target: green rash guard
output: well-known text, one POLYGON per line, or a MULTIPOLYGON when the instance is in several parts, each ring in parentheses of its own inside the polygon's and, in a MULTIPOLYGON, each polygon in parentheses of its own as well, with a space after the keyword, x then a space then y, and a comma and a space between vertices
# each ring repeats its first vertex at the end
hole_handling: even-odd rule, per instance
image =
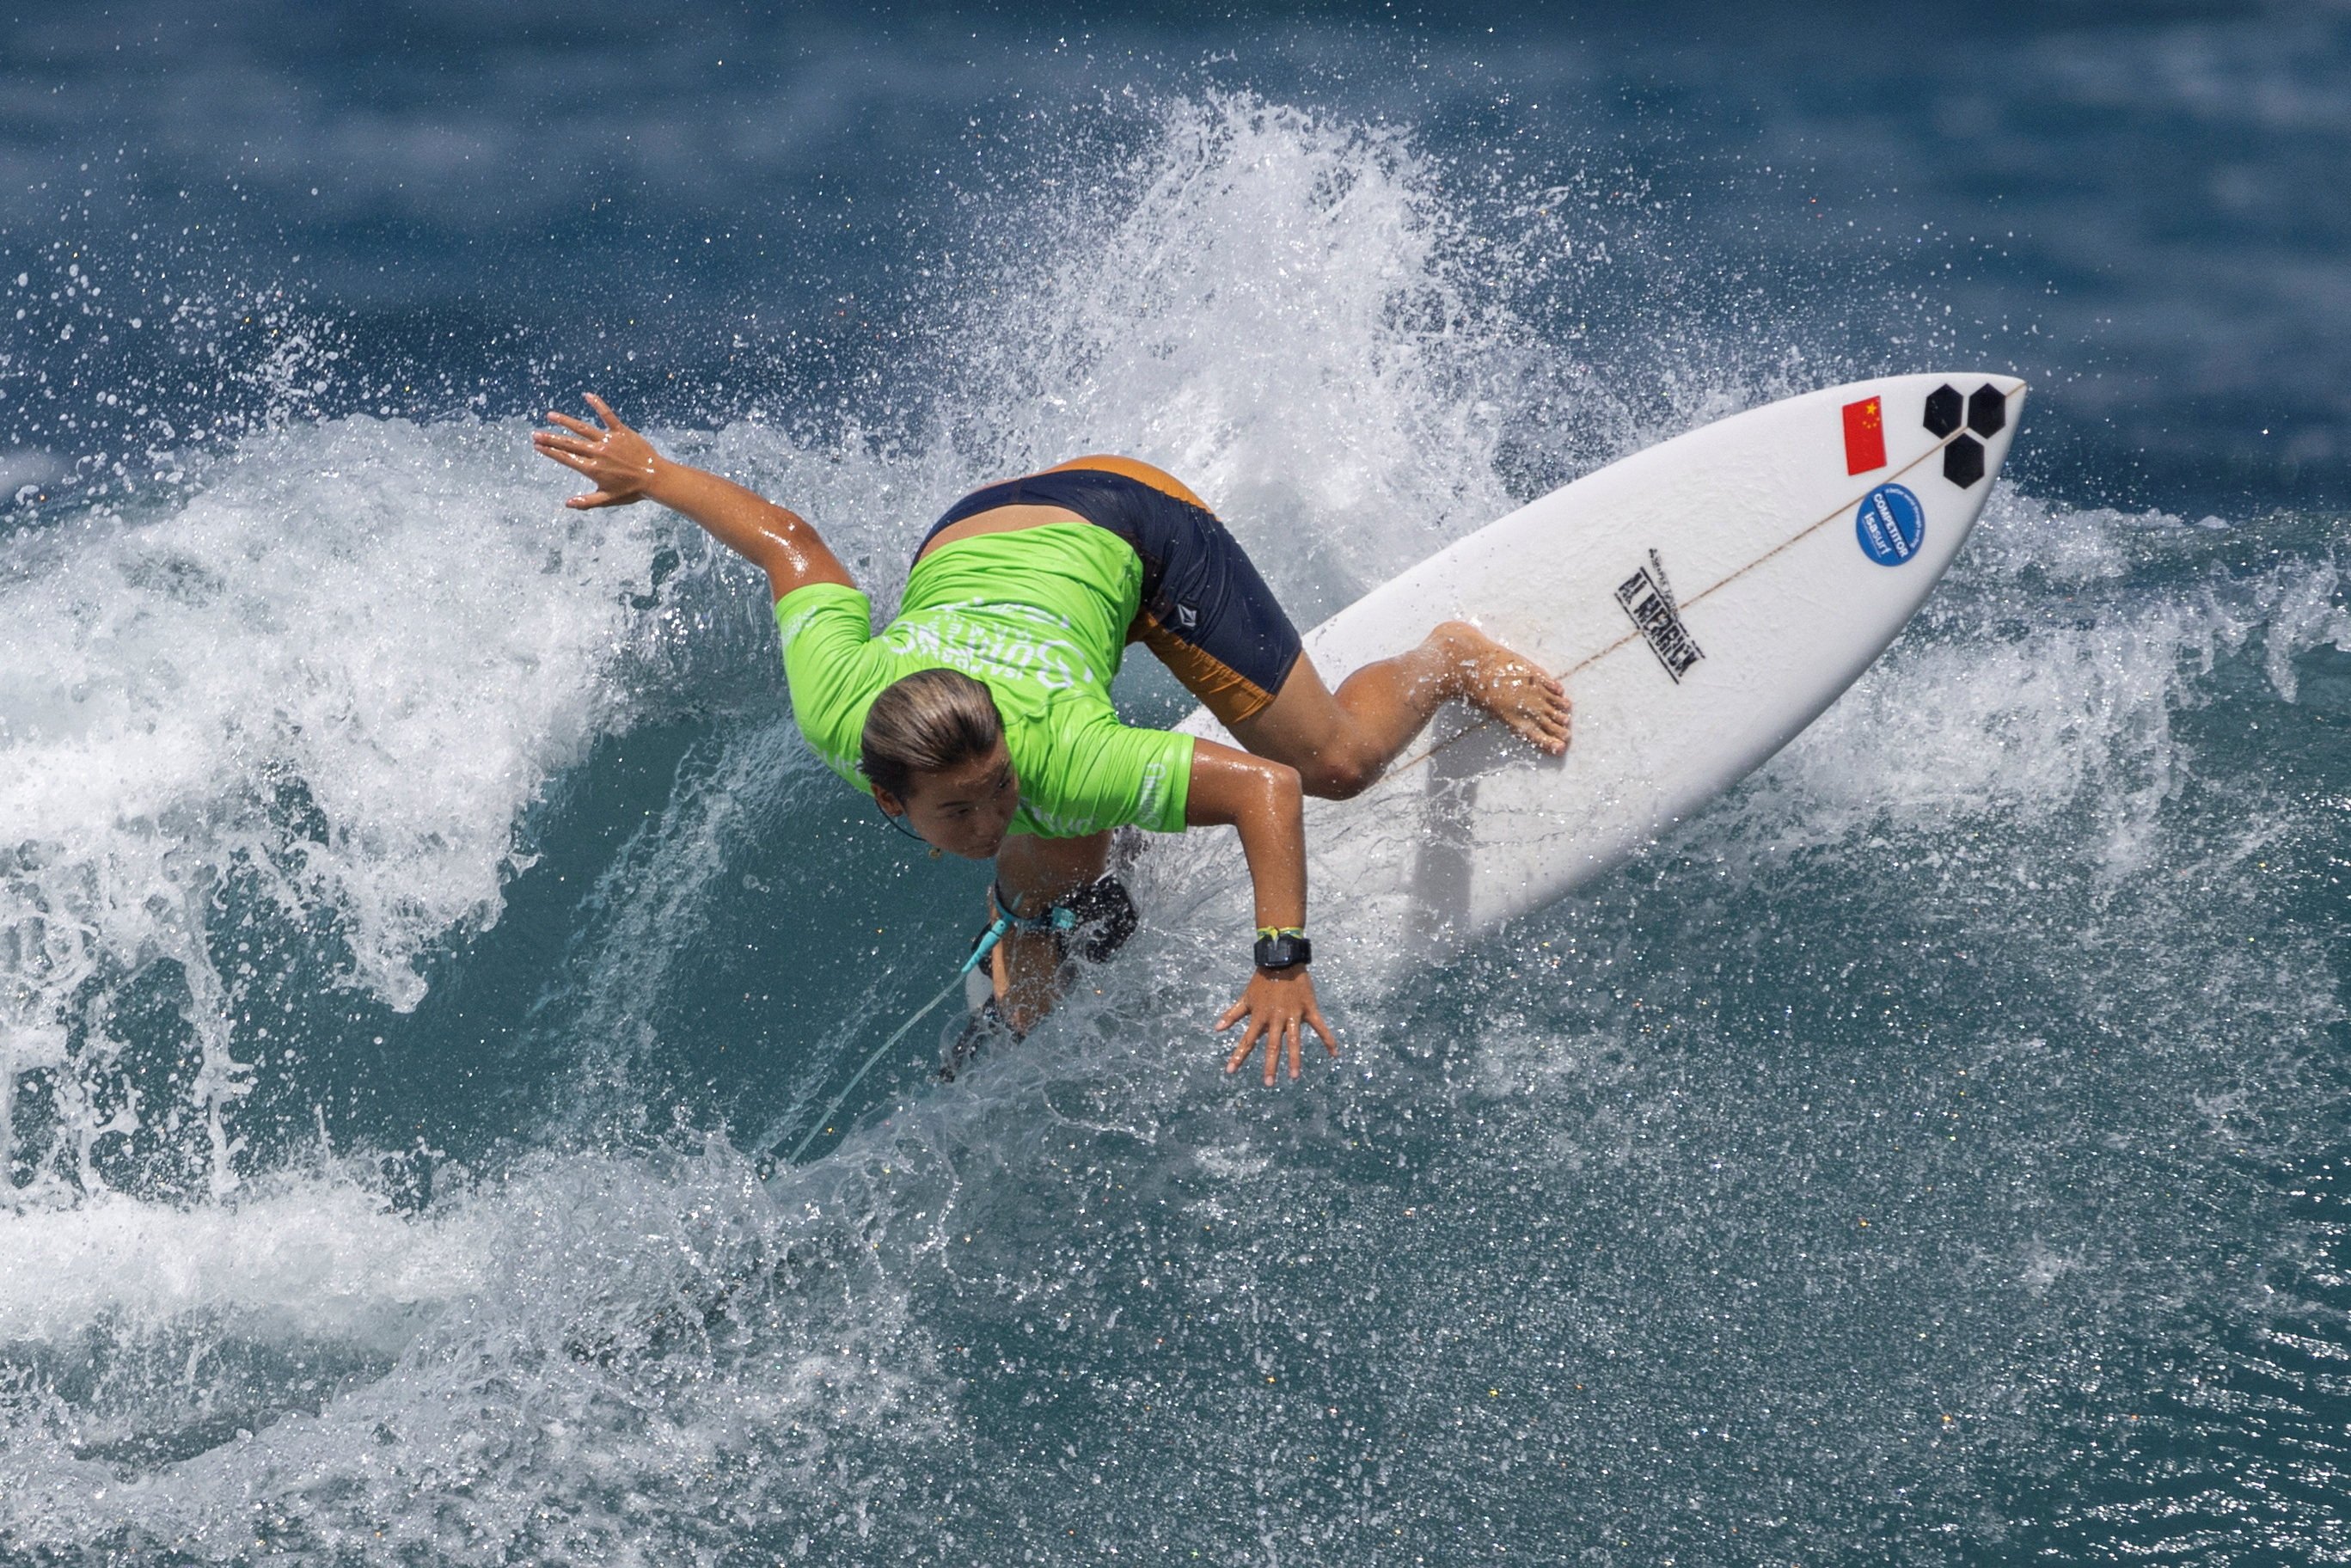
POLYGON ((1168 833, 1183 831, 1194 742, 1190 737, 1121 725, 1108 695, 1140 600, 1143 563, 1117 535, 1088 524, 1055 523, 1011 532, 982 535, 940 547, 914 565, 898 618, 876 637, 867 596, 844 585, 814 583, 787 594, 775 606, 795 717, 806 739, 835 774, 871 794, 858 766, 866 713, 882 690, 907 674, 928 668, 953 667, 987 685, 1000 714, 1021 800, 1010 831, 1047 837, 1077 837, 1127 824, 1168 833))

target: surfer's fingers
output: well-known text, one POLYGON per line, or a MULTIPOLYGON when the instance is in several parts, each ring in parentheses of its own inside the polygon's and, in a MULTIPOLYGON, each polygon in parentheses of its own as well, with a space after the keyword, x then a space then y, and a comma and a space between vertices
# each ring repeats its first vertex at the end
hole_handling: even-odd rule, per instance
POLYGON ((1254 1050, 1257 1039, 1257 1031, 1254 1027, 1243 1036, 1243 1040, 1229 1056, 1226 1064, 1226 1072, 1231 1073, 1238 1071, 1254 1050))
POLYGON ((1334 1057, 1339 1053, 1339 1047, 1318 1007, 1310 1006, 1305 1014, 1305 1019, 1321 1037, 1328 1055, 1334 1057))
POLYGON ((592 464, 584 456, 552 447, 540 447, 543 454, 551 459, 573 470, 585 474, 591 473, 592 464))
POLYGON ((580 435, 594 438, 601 438, 605 433, 591 423, 557 411, 550 410, 547 416, 549 421, 580 435))
POLYGON ((537 450, 551 455, 561 452, 567 452, 583 455, 593 455, 601 450, 601 443, 576 436, 559 434, 550 432, 538 432, 532 438, 537 450))
POLYGON ((1293 1019, 1284 1021, 1287 1039, 1288 1075, 1294 1082, 1301 1076, 1301 1050, 1304 1027, 1301 1019, 1293 1019))
POLYGON ((1230 1028, 1249 1012, 1249 999, 1245 997, 1238 1000, 1220 1016, 1214 1027, 1216 1032, 1221 1032, 1230 1028))
POLYGON ((596 393, 584 393, 586 402, 592 408, 610 430, 629 433, 632 429, 596 393))

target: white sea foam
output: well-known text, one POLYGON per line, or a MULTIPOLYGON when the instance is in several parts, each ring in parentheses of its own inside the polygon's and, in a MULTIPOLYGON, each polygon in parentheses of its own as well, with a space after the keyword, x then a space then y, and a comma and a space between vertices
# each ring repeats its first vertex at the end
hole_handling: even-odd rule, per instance
POLYGON ((112 1321, 155 1326, 183 1317, 202 1317, 263 1336, 343 1342, 393 1354, 411 1342, 421 1315, 479 1293, 490 1283, 491 1242, 472 1210, 431 1219, 394 1212, 383 1198, 348 1181, 287 1178, 271 1180, 231 1204, 161 1205, 103 1193, 73 1207, 37 1207, 0 1212, 0 1343, 70 1341, 99 1322, 112 1321))
POLYGON ((498 1563, 524 1541, 548 1554, 622 1562, 671 1562, 684 1539, 632 1524, 654 1498, 665 1517, 726 1514, 755 1526, 771 1486, 822 1486, 830 1516, 856 1511, 881 1486, 825 1463, 861 1444, 914 1442, 931 1430, 938 1385, 931 1350, 894 1292, 816 1222, 787 1215, 763 1197, 739 1161, 723 1157, 649 1162, 541 1157, 501 1181, 450 1192, 423 1212, 399 1212, 336 1171, 279 1176, 231 1202, 173 1207, 106 1197, 50 1213, 0 1218, 0 1335, 19 1375, 0 1395, 0 1525, 13 1543, 64 1548, 121 1532, 204 1553, 234 1552, 274 1520, 308 1548, 498 1563), (776 1339, 778 1291, 791 1289, 790 1243, 810 1262, 845 1249, 848 1266, 828 1271, 837 1313, 801 1314, 776 1339), (670 1376, 659 1356, 682 1351, 716 1376, 670 1376), (756 1354, 726 1347, 750 1323, 766 1329, 756 1354))
POLYGON ((2275 694, 2291 703, 2297 694, 2294 659, 2318 646, 2351 649, 2351 619, 2341 606, 2336 570, 2325 559, 2284 561, 2252 575, 2210 575, 2165 590, 2125 591, 2111 588, 2140 566, 2196 558, 2211 533, 2164 515, 2056 507, 2001 487, 1959 568, 1910 634, 1745 787, 1702 833, 1723 833, 1782 850, 1834 841, 1882 827, 1936 830, 1957 821, 1997 822, 2009 831, 2045 831, 2070 819, 2090 829, 2080 843, 2111 876, 2143 870, 2163 852, 2159 814, 2179 790, 2189 758, 2178 735, 2178 714, 2208 702, 2220 661, 2256 651, 2275 694))
MULTIPOLYGON (((1148 152, 1122 173, 1131 188, 1116 203, 1075 206, 1040 232, 1055 236, 1002 258, 1002 290, 1019 308, 988 308, 958 386, 974 405, 957 416, 971 447, 1008 473, 1102 449, 1145 457, 1176 473, 1219 511, 1267 570, 1301 624, 1312 622, 1509 507, 1493 459, 1535 370, 1530 334, 1504 310, 1479 308, 1443 204, 1429 198, 1437 172, 1400 136, 1238 96, 1165 105, 1148 152), (1064 227, 1086 232, 1085 245, 1061 243, 1064 227)), ((1587 430, 1606 431, 1617 417, 1597 391, 1583 409, 1587 430)))
POLYGON ((550 476, 533 470, 517 425, 414 424, 356 418, 259 434, 241 444, 183 503, 130 517, 101 512, 8 540, 0 599, 0 921, 12 985, 0 1023, 0 1097, 21 1073, 65 1061, 74 996, 169 959, 182 967, 207 1076, 197 1092, 213 1122, 216 1180, 229 1180, 235 1140, 219 1122, 242 1077, 226 1027, 231 988, 207 939, 228 879, 253 875, 293 923, 329 917, 348 953, 347 978, 401 1009, 420 998, 419 955, 454 930, 496 921, 519 813, 599 730, 623 720, 627 700, 605 674, 633 636, 628 589, 642 582, 651 550, 640 515, 560 513, 550 476))

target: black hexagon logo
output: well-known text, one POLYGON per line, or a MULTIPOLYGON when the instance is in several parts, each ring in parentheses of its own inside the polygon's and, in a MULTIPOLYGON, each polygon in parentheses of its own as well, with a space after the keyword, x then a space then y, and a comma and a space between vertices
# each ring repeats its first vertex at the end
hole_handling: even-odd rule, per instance
POLYGON ((1968 426, 1978 435, 1988 438, 1999 433, 2005 425, 2005 397, 1992 383, 1984 383, 1968 400, 1968 426))
POLYGON ((1944 473, 1947 479, 1965 490, 1983 477, 1985 471, 1985 447, 1971 436, 1962 435, 1947 445, 1944 452, 1944 473))
POLYGON ((1938 438, 1948 436, 1959 429, 1962 420, 1964 402, 1961 395, 1956 388, 1945 383, 1927 396, 1924 426, 1938 438))

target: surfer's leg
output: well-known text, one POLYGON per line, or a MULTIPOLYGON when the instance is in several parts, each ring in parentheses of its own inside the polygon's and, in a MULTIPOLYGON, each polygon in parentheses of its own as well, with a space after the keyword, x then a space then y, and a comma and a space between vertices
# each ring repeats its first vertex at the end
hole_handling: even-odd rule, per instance
MULTIPOLYGON (((1105 832, 1078 838, 1047 839, 1023 833, 1006 840, 996 859, 998 884, 1020 915, 1032 916, 1103 875, 1111 846, 1111 833, 1105 832)), ((998 944, 991 960, 996 996, 1004 1018, 1014 1030, 1024 1032, 1035 1027, 1056 1003, 1062 949, 1050 934, 1012 928, 998 944)))
POLYGON ((1439 624, 1416 649, 1364 666, 1350 674, 1334 694, 1327 688, 1310 658, 1302 655, 1270 706, 1228 727, 1247 749, 1297 768, 1308 794, 1332 799, 1347 799, 1369 786, 1447 700, 1465 700, 1492 715, 1539 748, 1554 756, 1564 752, 1571 730, 1571 705, 1558 681, 1465 622, 1439 624))
POLYGON ((1480 706, 1544 752, 1563 752, 1568 732, 1568 700, 1556 680, 1464 622, 1446 622, 1409 653, 1356 670, 1332 693, 1304 654, 1301 637, 1243 548, 1197 496, 1165 472, 1130 458, 1097 455, 1024 481, 1032 487, 1056 479, 1090 487, 1048 497, 1121 535, 1137 552, 1144 566, 1140 608, 1129 637, 1144 642, 1249 750, 1297 768, 1308 794, 1345 799, 1367 787, 1448 699, 1480 706))

